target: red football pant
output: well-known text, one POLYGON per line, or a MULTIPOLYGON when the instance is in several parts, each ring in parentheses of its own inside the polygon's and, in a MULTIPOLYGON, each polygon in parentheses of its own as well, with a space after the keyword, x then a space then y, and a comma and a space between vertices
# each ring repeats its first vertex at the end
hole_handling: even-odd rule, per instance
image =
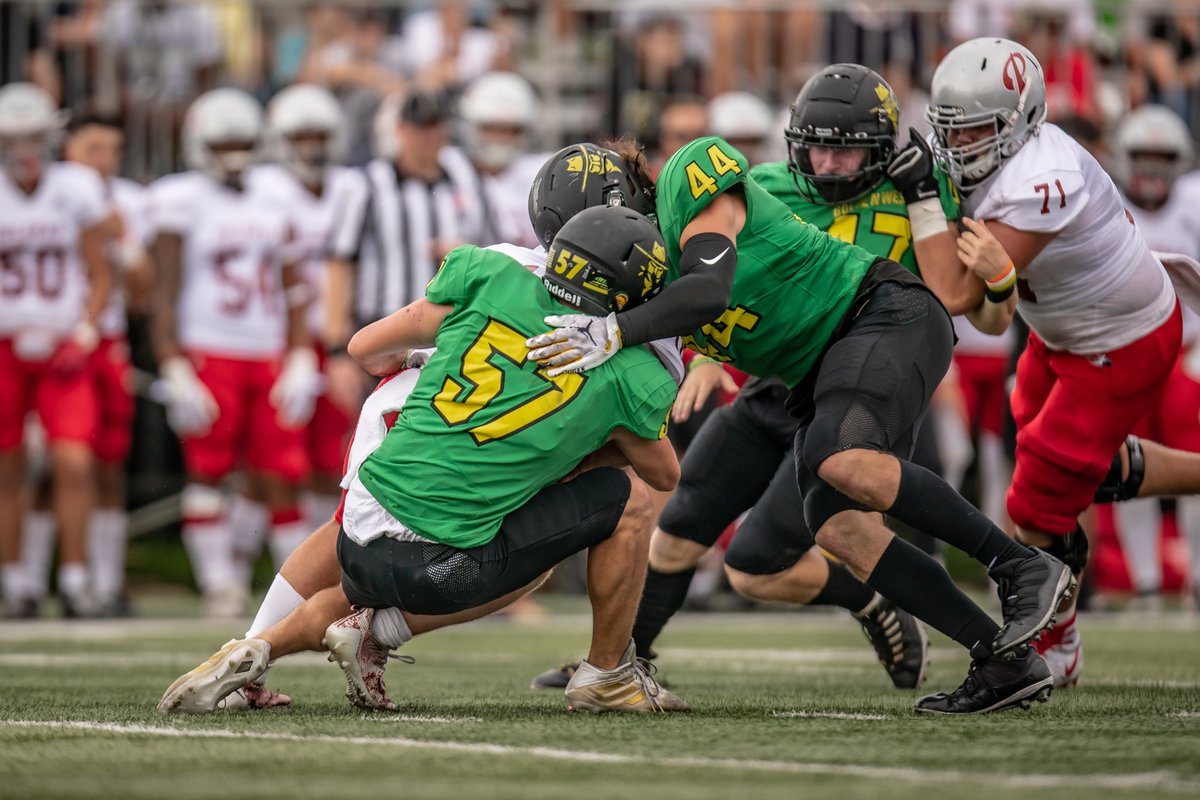
POLYGON ((110 338, 101 341, 91 360, 91 368, 98 401, 99 423, 91 443, 96 457, 99 461, 111 464, 124 462, 130 448, 135 405, 131 389, 131 372, 128 344, 124 338, 110 338))
POLYGON ((0 451, 12 450, 23 442, 26 416, 31 411, 36 411, 50 442, 65 441, 88 442, 95 432, 99 416, 95 386, 89 368, 70 374, 62 374, 52 369, 47 362, 28 362, 16 357, 11 339, 0 339, 0 451))
POLYGON ((1178 306, 1169 320, 1150 334, 1114 352, 1090 357, 1063 351, 1053 351, 1031 330, 1027 347, 1019 360, 1011 403, 1017 429, 1016 470, 1007 497, 1008 512, 1014 523, 1026 530, 1048 534, 1064 535, 1074 530, 1078 517, 1090 504, 1114 457, 1128 434, 1155 403, 1179 354, 1181 343, 1181 314, 1178 306))
POLYGON ((987 432, 1002 437, 1007 401, 1005 386, 1007 375, 1007 357, 1000 355, 965 355, 956 353, 953 360, 958 368, 959 385, 962 392, 973 432, 987 432))

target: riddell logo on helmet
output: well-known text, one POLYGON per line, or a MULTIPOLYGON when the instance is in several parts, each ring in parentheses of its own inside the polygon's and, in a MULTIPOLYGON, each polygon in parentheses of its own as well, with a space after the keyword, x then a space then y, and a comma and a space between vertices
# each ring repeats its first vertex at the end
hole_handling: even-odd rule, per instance
POLYGON ((1005 63, 1003 71, 1003 83, 1006 89, 1020 93, 1024 90, 1026 83, 1027 60, 1020 52, 1013 52, 1005 63))
POLYGON ((570 291, 547 278, 543 278, 543 283, 550 293, 567 303, 577 308, 582 305, 582 297, 578 294, 570 291))

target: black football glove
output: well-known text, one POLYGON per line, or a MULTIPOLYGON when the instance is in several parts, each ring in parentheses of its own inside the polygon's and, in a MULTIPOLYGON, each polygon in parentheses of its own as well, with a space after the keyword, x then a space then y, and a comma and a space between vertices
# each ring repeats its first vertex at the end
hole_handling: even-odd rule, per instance
POLYGON ((926 141, 914 128, 910 128, 910 142, 908 146, 896 154, 888 166, 887 171, 893 183, 902 194, 907 205, 939 197, 939 184, 933 173, 934 164, 932 151, 926 141))

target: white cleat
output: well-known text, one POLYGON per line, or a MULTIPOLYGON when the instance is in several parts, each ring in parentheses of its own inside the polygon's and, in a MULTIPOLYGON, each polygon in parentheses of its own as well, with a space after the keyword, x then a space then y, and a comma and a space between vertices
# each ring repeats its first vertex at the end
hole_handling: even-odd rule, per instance
POLYGON ((691 706, 658 683, 643 660, 636 658, 632 639, 619 665, 614 670, 602 670, 583 660, 571 678, 564 692, 569 711, 640 713, 659 713, 689 711, 691 706))
POLYGON ((1035 650, 1042 656, 1051 672, 1055 688, 1064 689, 1078 685, 1084 665, 1082 641, 1077 622, 1076 610, 1072 608, 1070 614, 1063 622, 1052 627, 1042 633, 1041 639, 1034 644, 1035 650))
POLYGON ((363 608, 332 624, 327 629, 322 643, 330 652, 328 660, 338 664, 345 674, 347 685, 346 696, 352 705, 362 709, 395 711, 398 707, 388 695, 383 675, 390 657, 408 663, 414 663, 411 657, 393 655, 370 631, 375 609, 363 608))
POLYGON ((266 670, 270 656, 270 645, 259 639, 231 640, 203 663, 175 681, 164 694, 157 707, 159 713, 179 713, 202 714, 211 713, 218 709, 227 696, 251 682, 266 670))

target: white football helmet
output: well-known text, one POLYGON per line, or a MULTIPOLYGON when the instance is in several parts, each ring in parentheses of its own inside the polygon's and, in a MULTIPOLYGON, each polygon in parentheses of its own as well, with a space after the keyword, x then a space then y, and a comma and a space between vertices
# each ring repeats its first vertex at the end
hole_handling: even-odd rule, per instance
POLYGON ((13 179, 23 183, 37 178, 44 163, 50 160, 52 149, 59 139, 66 115, 58 109, 48 93, 31 83, 17 82, 0 87, 0 154, 5 168, 13 179))
POLYGON ((1164 106, 1151 104, 1142 106, 1129 113, 1119 125, 1114 138, 1114 152, 1113 175, 1130 200, 1145 208, 1156 208, 1165 202, 1175 181, 1192 167, 1194 159, 1194 143, 1190 132, 1183 120, 1172 110, 1164 106))
POLYGON ((773 134, 782 133, 782 128, 776 129, 774 116, 769 106, 756 95, 746 92, 726 92, 715 97, 709 102, 708 111, 712 133, 725 139, 736 146, 740 146, 739 142, 764 142, 773 134))
POLYGON ((222 88, 207 92, 193 101, 185 116, 182 135, 185 158, 190 168, 204 171, 218 181, 227 182, 234 180, 259 159, 262 147, 263 113, 260 104, 249 94, 239 89, 222 88), (214 147, 225 146, 231 148, 214 153, 214 147))
POLYGON ((325 166, 341 160, 345 152, 346 128, 341 107, 331 93, 322 87, 311 84, 297 84, 284 89, 273 98, 268 107, 268 130, 272 155, 280 161, 301 180, 307 183, 320 182, 325 166), (324 136, 323 140, 296 141, 306 136, 324 136))
POLYGON ((460 99, 459 112, 463 124, 461 133, 464 147, 475 162, 487 170, 499 172, 528 149, 530 132, 538 119, 540 105, 532 86, 522 76, 509 72, 492 72, 479 77, 468 86, 460 99), (495 135, 483 129, 488 128, 506 128, 519 131, 518 135, 495 135))
POLYGON ((988 177, 1040 130, 1047 113, 1045 80, 1040 63, 1028 49, 1013 41, 997 38, 977 38, 959 45, 945 56, 934 73, 926 116, 935 133, 934 151, 939 164, 961 189, 970 189, 988 177), (965 144, 951 144, 956 132, 990 125, 990 134, 965 144))

